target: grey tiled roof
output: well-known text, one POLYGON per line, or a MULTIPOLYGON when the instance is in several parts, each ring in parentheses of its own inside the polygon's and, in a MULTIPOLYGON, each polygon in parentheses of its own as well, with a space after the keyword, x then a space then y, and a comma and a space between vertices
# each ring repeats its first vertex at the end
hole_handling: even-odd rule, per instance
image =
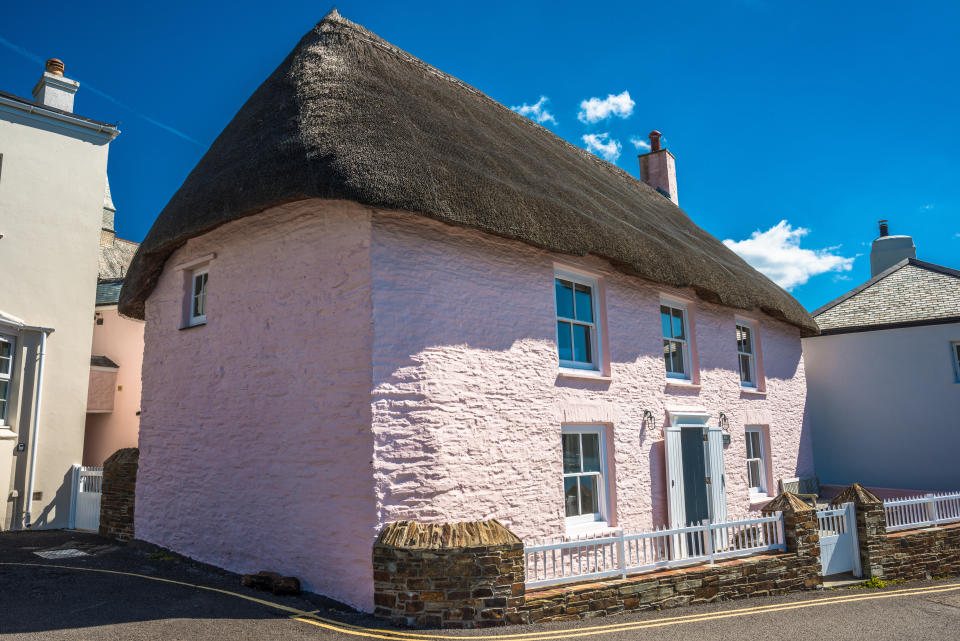
POLYGON ((123 278, 138 247, 139 243, 118 238, 114 238, 111 245, 101 246, 99 261, 99 278, 106 279, 123 278))
POLYGON ((918 323, 940 319, 960 318, 960 271, 913 259, 906 259, 875 277, 860 287, 811 313, 823 331, 918 323))
POLYGON ((119 294, 123 283, 123 279, 117 278, 115 279, 102 279, 98 281, 96 293, 96 305, 104 305, 117 304, 119 298, 119 294))
POLYGON ((91 366, 105 367, 114 368, 119 368, 119 365, 107 357, 100 355, 91 355, 91 366))

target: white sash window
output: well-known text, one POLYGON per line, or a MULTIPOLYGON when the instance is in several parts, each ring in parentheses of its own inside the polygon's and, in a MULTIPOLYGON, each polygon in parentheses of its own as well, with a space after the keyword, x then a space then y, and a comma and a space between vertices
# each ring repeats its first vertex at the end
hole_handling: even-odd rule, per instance
POLYGON ((15 337, 7 335, 0 335, 0 425, 5 425, 7 421, 7 416, 12 384, 12 378, 14 370, 15 350, 15 337))

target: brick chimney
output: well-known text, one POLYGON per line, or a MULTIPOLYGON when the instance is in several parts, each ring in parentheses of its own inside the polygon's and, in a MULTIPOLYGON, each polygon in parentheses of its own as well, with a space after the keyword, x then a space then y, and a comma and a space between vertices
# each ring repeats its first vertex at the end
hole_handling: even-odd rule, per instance
POLYGON ((79 86, 79 83, 64 76, 65 66, 63 62, 54 58, 46 61, 45 71, 33 90, 33 96, 36 104, 54 108, 73 113, 74 96, 79 86))
POLYGON ((661 148, 661 132, 654 130, 649 135, 651 151, 647 153, 639 155, 640 172, 641 180, 658 191, 676 204, 678 203, 675 158, 669 150, 661 148))

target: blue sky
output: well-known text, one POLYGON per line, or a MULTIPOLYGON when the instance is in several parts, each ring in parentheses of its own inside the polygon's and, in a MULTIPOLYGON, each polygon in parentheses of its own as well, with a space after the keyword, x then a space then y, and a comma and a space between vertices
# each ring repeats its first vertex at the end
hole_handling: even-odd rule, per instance
MULTIPOLYGON (((510 107, 540 106, 527 112, 557 134, 637 174, 635 140, 658 128, 677 159, 679 203, 698 224, 733 246, 813 309, 869 278, 869 247, 881 218, 890 219, 891 232, 913 235, 921 259, 960 268, 960 81, 960 7, 957 3, 725 2, 529 2, 523 3, 387 2, 346 0, 336 4, 342 14, 510 107)), ((332 4, 238 0, 223 4, 98 2, 95 9, 80 3, 11 3, 0 11, 0 89, 28 97, 47 57, 64 59, 68 76, 80 81, 76 113, 119 124, 123 133, 111 146, 109 170, 120 236, 140 241, 171 195, 240 106, 332 4)))

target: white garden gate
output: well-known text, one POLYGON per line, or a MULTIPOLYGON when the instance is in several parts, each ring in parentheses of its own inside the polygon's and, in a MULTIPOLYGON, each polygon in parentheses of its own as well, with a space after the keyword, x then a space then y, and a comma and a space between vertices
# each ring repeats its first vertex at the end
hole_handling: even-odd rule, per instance
POLYGON ((851 502, 835 508, 817 510, 822 571, 823 576, 850 573, 857 577, 861 577, 861 569, 854 504, 851 502))
POLYGON ((103 467, 73 465, 73 493, 71 505, 70 529, 98 530, 99 526, 103 467))

